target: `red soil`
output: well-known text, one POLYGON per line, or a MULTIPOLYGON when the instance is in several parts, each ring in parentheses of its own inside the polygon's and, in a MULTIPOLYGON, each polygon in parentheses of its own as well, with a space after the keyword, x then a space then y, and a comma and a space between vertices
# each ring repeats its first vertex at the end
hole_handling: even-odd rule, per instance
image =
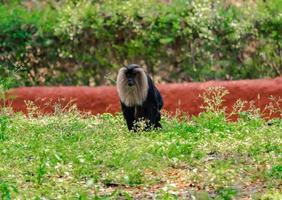
MULTIPOLYGON (((227 110, 230 111, 234 103, 239 99, 250 101, 255 100, 255 105, 262 109, 270 102, 269 98, 271 95, 275 97, 282 97, 282 76, 274 79, 243 80, 237 81, 212 81, 201 83, 168 84, 162 85, 157 85, 164 99, 164 109, 170 112, 174 112, 178 109, 192 115, 197 115, 202 111, 200 107, 203 103, 201 98, 199 96, 206 88, 213 86, 223 86, 230 92, 225 99, 224 106, 227 106, 227 110)), ((93 114, 108 112, 113 113, 120 111, 120 105, 115 87, 100 86, 102 87, 24 87, 13 89, 8 93, 16 97, 9 102, 15 111, 21 111, 26 113, 27 109, 24 101, 31 100, 44 112, 53 112, 54 103, 59 102, 64 105, 71 100, 77 105, 78 109, 84 112, 90 112, 93 114)))

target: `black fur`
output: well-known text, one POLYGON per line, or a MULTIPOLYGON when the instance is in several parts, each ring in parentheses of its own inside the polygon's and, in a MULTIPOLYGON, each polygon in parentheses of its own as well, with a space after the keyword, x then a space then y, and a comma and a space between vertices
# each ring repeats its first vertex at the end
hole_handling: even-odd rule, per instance
POLYGON ((142 105, 137 105, 130 107, 126 106, 122 101, 121 104, 123 115, 127 123, 128 129, 136 131, 136 127, 134 125, 137 121, 142 120, 143 120, 147 121, 146 125, 145 130, 149 130, 151 128, 160 128, 162 127, 160 123, 161 116, 160 111, 163 106, 163 101, 162 97, 160 93, 153 83, 152 79, 146 74, 148 81, 148 92, 147 97, 143 103, 142 105))

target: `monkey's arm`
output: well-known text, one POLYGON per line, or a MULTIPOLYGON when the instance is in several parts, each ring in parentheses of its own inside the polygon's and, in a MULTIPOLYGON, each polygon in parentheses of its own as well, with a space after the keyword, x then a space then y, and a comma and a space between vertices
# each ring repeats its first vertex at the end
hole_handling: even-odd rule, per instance
POLYGON ((133 129, 134 121, 134 108, 132 107, 128 107, 121 102, 121 106, 124 118, 125 118, 127 125, 129 130, 132 130, 133 129))

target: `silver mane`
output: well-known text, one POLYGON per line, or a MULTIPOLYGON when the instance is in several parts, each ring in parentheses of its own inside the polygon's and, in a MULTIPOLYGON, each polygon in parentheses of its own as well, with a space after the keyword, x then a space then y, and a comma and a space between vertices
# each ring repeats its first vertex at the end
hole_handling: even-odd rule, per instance
POLYGON ((138 72, 136 76, 136 85, 129 87, 127 81, 127 77, 126 79, 125 73, 127 69, 123 67, 119 70, 117 78, 117 89, 119 97, 122 103, 124 103, 126 106, 131 107, 138 105, 142 105, 142 104, 146 99, 147 98, 149 85, 146 73, 145 72, 142 68, 137 68, 134 70, 138 72))

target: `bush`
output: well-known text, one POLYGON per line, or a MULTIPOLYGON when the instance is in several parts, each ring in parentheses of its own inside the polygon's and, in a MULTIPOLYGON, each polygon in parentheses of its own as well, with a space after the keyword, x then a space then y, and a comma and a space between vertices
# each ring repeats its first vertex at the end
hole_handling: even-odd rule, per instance
POLYGON ((28 72, 28 80, 20 73, 18 80, 23 85, 97 85, 110 83, 105 77, 113 79, 118 68, 124 64, 132 62, 142 64, 154 76, 157 81, 171 82, 192 81, 203 81, 213 79, 237 79, 281 76, 282 67, 282 44, 281 29, 282 25, 281 6, 278 0, 264 1, 256 1, 256 3, 242 3, 238 6, 221 1, 203 0, 195 0, 191 1, 177 0, 168 4, 155 0, 135 1, 131 0, 121 1, 117 0, 99 1, 82 0, 80 1, 62 1, 58 3, 54 1, 34 1, 38 4, 27 4, 17 0, 12 3, 5 3, 0 6, 0 61, 3 66, 22 68, 28 72))

